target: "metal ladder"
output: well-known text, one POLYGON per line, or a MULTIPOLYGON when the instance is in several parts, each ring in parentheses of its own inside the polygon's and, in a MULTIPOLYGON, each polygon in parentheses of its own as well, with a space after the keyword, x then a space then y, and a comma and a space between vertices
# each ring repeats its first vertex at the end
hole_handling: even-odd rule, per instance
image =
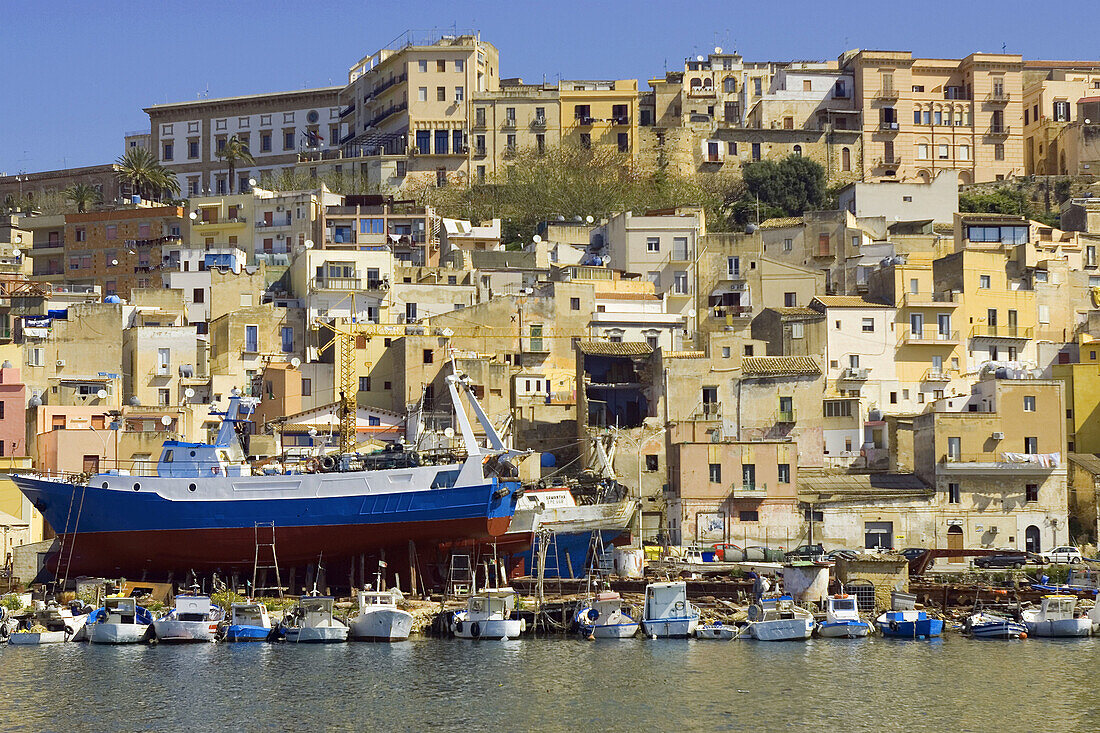
POLYGON ((275 521, 254 523, 255 539, 255 546, 254 565, 252 581, 252 596, 258 596, 260 590, 276 590, 279 597, 283 597, 283 589, 277 559, 275 544, 275 521), (275 570, 276 586, 269 586, 262 588, 257 588, 257 581, 259 570, 275 570), (270 565, 260 565, 260 559, 261 549, 270 549, 270 565), (261 530, 264 534, 261 542, 261 530))
POLYGON ((465 597, 469 595, 474 579, 470 554, 451 554, 449 564, 446 597, 465 597))
POLYGON ((605 557, 606 553, 606 548, 602 539, 602 532, 595 529, 592 533, 586 556, 588 573, 605 576, 609 576, 614 568, 614 560, 613 556, 609 560, 605 557))

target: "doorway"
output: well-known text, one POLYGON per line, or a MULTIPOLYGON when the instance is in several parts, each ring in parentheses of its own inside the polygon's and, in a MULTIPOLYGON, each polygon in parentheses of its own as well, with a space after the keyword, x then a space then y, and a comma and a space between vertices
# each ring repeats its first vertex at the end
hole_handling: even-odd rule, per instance
POLYGON ((948 527, 947 537, 949 550, 962 550, 964 543, 964 535, 962 527, 955 525, 948 527))
POLYGON ((1037 553, 1041 551, 1041 538, 1040 529, 1035 525, 1029 525, 1025 531, 1025 551, 1037 553))
POLYGON ((90 455, 83 455, 82 469, 83 473, 93 475, 99 473, 100 457, 99 455, 90 454, 90 455))

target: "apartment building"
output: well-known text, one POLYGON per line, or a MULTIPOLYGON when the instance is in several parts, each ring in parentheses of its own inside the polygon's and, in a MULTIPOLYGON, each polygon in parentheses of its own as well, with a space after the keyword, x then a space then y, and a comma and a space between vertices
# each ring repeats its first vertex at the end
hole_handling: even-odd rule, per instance
POLYGON ((111 206, 120 203, 130 192, 128 186, 120 182, 118 175, 120 168, 117 164, 105 164, 101 165, 33 172, 20 172, 12 175, 0 174, 0 201, 5 201, 10 196, 15 201, 40 201, 53 197, 62 198, 65 190, 79 183, 90 186, 99 193, 104 205, 111 206))
POLYGON ((954 548, 975 547, 1010 547, 1035 552, 1069 542, 1063 383, 1055 380, 986 378, 976 383, 968 395, 937 401, 934 410, 913 419, 914 468, 917 475, 936 489, 937 524, 932 546, 954 548))
POLYGON ((431 207, 420 206, 409 200, 396 200, 391 196, 370 196, 348 195, 341 203, 325 205, 321 228, 324 236, 316 242, 327 249, 357 249, 364 246, 369 247, 386 246, 392 249, 394 260, 405 266, 435 265, 439 263, 441 230, 440 221, 431 207))
POLYGON ((473 157, 471 174, 473 182, 482 183, 492 180, 506 170, 512 158, 526 149, 539 153, 562 143, 562 117, 565 111, 561 104, 558 86, 546 84, 526 84, 520 79, 502 79, 498 89, 475 92, 472 99, 473 113, 470 136, 473 157))
POLYGON ((1020 55, 973 53, 962 59, 921 59, 905 51, 852 50, 839 57, 840 69, 853 75, 855 108, 862 114, 864 180, 891 181, 932 180, 941 169, 958 170, 960 184, 1006 179, 1023 173, 1023 61, 1020 55))
POLYGON ((1100 407, 1100 343, 1088 335, 1081 335, 1077 359, 1053 365, 1051 369, 1053 378, 1063 383, 1065 389, 1067 450, 1081 454, 1100 454, 1100 421, 1095 418, 1100 407))
POLYGON ((1100 95, 1100 63, 1093 61, 1065 61, 1025 60, 1024 64, 1023 105, 1024 155, 1025 173, 1030 175, 1075 174, 1076 170, 1071 171, 1064 147, 1067 142, 1058 140, 1071 122, 1078 121, 1077 104, 1083 98, 1100 95))
POLYGON ((294 170, 301 152, 338 149, 340 132, 339 99, 341 86, 152 105, 144 109, 150 120, 149 145, 164 166, 176 174, 184 196, 220 195, 250 191, 249 180, 294 170), (255 166, 238 166, 234 172, 235 180, 228 181, 229 165, 219 154, 233 135, 245 144, 256 162, 255 166))

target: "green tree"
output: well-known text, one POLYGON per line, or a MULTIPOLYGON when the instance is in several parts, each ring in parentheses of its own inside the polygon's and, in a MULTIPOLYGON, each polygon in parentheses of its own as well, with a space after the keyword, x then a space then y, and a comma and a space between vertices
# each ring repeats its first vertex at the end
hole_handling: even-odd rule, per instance
POLYGON ((255 165, 255 161, 247 145, 234 134, 227 139, 225 145, 217 152, 217 156, 228 164, 228 193, 233 194, 236 168, 240 165, 250 166, 255 165))
POLYGON ((762 161, 751 163, 742 169, 743 188, 732 190, 732 197, 727 200, 734 222, 742 225, 757 219, 756 212, 759 207, 759 221, 776 216, 797 216, 808 210, 822 209, 827 201, 826 175, 823 167, 815 161, 799 155, 792 155, 777 161, 762 161))
POLYGON ((63 195, 67 201, 76 206, 78 213, 84 213, 90 205, 98 204, 102 202, 102 197, 98 189, 83 183, 77 183, 64 190, 63 195))
POLYGON ((165 168, 151 151, 140 147, 129 148, 116 162, 120 167, 118 175, 121 182, 130 186, 132 190, 146 198, 160 198, 166 193, 180 194, 180 187, 175 174, 165 168))

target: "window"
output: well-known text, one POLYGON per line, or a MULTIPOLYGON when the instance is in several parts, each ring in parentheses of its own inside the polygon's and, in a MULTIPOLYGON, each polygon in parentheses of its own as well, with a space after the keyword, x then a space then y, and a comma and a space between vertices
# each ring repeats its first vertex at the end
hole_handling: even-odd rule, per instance
POLYGON ((735 256, 727 257, 727 274, 731 277, 735 277, 739 275, 740 268, 739 267, 739 258, 735 256))
POLYGON ((991 289, 991 275, 980 275, 979 280, 979 289, 991 289))
POLYGON ((434 362, 433 349, 423 349, 423 364, 430 364, 434 362))
POLYGON ((804 324, 800 322, 791 323, 791 339, 800 339, 804 338, 804 324))
POLYGON ((1038 484, 1025 484, 1025 502, 1029 503, 1038 502, 1038 484))
POLYGON ((722 349, 722 358, 731 358, 731 347, 725 346, 722 349))
POLYGON ((417 94, 417 101, 422 102, 427 102, 427 87, 418 87, 417 94))
POLYGON ((738 516, 740 522, 755 522, 759 521, 759 514, 757 510, 741 510, 738 516))
POLYGON ((958 151, 957 158, 960 160, 970 160, 970 145, 958 145, 958 151))
POLYGON ((442 86, 437 86, 437 101, 446 101, 446 87, 442 86))
POLYGON ((458 72, 464 72, 464 59, 458 59, 454 61, 455 71, 458 72))
POLYGON ((851 153, 849 147, 843 147, 841 153, 842 171, 851 171, 851 153))
POLYGON ((893 548, 893 522, 865 522, 865 549, 882 548, 893 548))
POLYGON ((418 60, 418 71, 421 73, 427 73, 428 67, 428 60, 418 60))
POLYGON ((173 160, 173 154, 174 148, 173 143, 169 142, 165 142, 163 145, 163 160, 168 161, 173 160))
POLYGON ((998 161, 1005 161, 1004 144, 998 143, 994 145, 994 159, 998 161))
POLYGON ((862 318, 862 332, 875 332, 874 322, 874 318, 862 318))
POLYGON ((790 464, 778 464, 777 468, 778 470, 778 482, 784 484, 790 484, 790 464))
POLYGON ((917 158, 920 159, 925 160, 929 159, 929 144, 917 144, 917 158))
POLYGON ((359 386, 358 391, 365 392, 371 391, 371 378, 368 376, 359 376, 359 386))
POLYGON ((946 144, 939 144, 938 147, 938 159, 948 159, 950 156, 950 145, 946 144))
POLYGON ((312 396, 312 379, 303 377, 301 381, 301 392, 302 396, 312 396))
POLYGON ((1035 396, 1024 396, 1023 401, 1023 410, 1026 412, 1036 412, 1036 400, 1035 396))
POLYGON ((948 483, 948 502, 952 504, 956 504, 960 503, 960 485, 957 483, 948 483))
POLYGON ((245 330, 245 344, 244 351, 251 353, 256 353, 259 351, 258 346, 258 326, 254 325, 246 325, 245 330))
POLYGON ((1060 100, 1053 103, 1053 119, 1057 122, 1068 122, 1070 119, 1070 106, 1068 101, 1060 100))
POLYGON ((791 252, 793 249, 793 238, 784 238, 783 251, 786 252, 791 252))
POLYGON ((570 306, 571 310, 578 311, 580 310, 580 298, 576 297, 570 297, 570 306))
POLYGON ((293 150, 295 141, 295 131, 285 131, 284 133, 283 150, 293 150))
POLYGON ((294 351, 294 332, 292 327, 285 326, 281 328, 281 346, 283 353, 290 353, 294 351))
POLYGON ((260 148, 261 152, 272 152, 272 134, 268 131, 262 131, 260 134, 260 148))
POLYGON ((672 260, 677 261, 686 261, 689 259, 688 244, 687 238, 683 237, 674 237, 673 240, 672 260))
POLYGON ((1038 454, 1038 441, 1037 437, 1024 437, 1024 453, 1031 454, 1038 454))
POLYGON ((709 479, 711 483, 721 483, 722 479, 721 474, 721 464, 711 463, 709 466, 709 479))
POLYGON ((647 454, 645 457, 645 470, 651 472, 659 470, 659 457, 655 454, 647 454))
POLYGON ((784 307, 797 307, 797 292, 784 292, 784 307))
POLYGON ((824 414, 825 417, 852 417, 852 402, 848 400, 826 400, 823 402, 824 414))
POLYGON ((113 240, 117 239, 117 225, 107 225, 105 228, 105 239, 109 240, 113 240))
MULTIPOLYGON (((761 161, 761 143, 752 143, 752 161, 761 161)), ((846 167, 845 170, 849 170, 846 167)))
POLYGON ((441 59, 436 61, 436 68, 437 72, 446 72, 446 60, 441 59))
POLYGON ((681 271, 674 272, 674 292, 677 294, 688 294, 688 277, 687 272, 681 271))

